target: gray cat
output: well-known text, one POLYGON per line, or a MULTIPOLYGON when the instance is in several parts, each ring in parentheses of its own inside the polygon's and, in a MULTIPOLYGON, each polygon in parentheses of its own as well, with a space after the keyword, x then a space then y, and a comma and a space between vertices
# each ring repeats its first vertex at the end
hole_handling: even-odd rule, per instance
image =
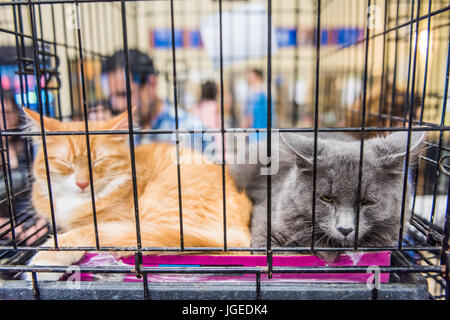
MULTIPOLYGON (((354 243, 357 206, 357 195, 360 154, 360 141, 343 134, 331 133, 321 133, 317 142, 316 198, 315 207, 315 247, 353 247, 354 243)), ((312 204, 314 140, 312 135, 297 133, 280 133, 273 133, 272 154, 272 204, 272 246, 287 247, 310 247, 312 239, 312 204)), ((407 137, 407 132, 397 132, 384 137, 379 137, 365 140, 361 190, 358 241, 358 247, 393 246, 398 242, 400 225, 407 137)), ((244 188, 254 204, 251 223, 252 247, 265 247, 267 234, 267 176, 260 174, 266 167, 258 161, 257 164, 230 165, 230 171, 240 188, 244 188)), ((420 151, 424 136, 422 132, 413 132, 411 136, 410 161, 412 165, 420 151)), ((246 155, 259 149, 261 160, 266 153, 266 140, 259 143, 251 145, 246 155)), ((333 261, 340 252, 317 251, 318 255, 328 261, 333 261)), ((409 219, 408 202, 406 202, 405 215, 405 224, 409 219)))

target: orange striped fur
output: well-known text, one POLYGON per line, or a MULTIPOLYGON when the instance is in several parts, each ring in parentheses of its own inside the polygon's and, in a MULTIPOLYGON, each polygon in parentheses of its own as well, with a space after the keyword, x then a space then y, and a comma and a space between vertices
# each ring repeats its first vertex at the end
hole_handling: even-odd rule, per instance
MULTIPOLYGON (((130 151, 127 143, 129 135, 89 135, 97 221, 100 246, 136 247, 137 242, 131 171, 130 151)), ((48 159, 56 224, 58 229, 58 246, 96 246, 95 239, 90 185, 83 190, 78 186, 89 182, 89 174, 86 139, 85 135, 46 136, 48 159)), ((180 223, 176 155, 175 146, 168 144, 156 143, 135 147, 139 214, 142 243, 143 247, 180 247, 180 223)), ((183 233, 184 247, 223 247, 223 216, 222 167, 212 163, 190 150, 180 147, 183 233), (190 156, 202 159, 200 164, 185 163, 183 159, 190 156)), ((227 246, 232 247, 250 247, 249 226, 251 203, 244 192, 239 192, 226 168, 226 192, 227 246)), ((45 165, 42 146, 35 158, 33 171, 35 180, 32 189, 32 202, 37 213, 50 220, 51 216, 45 165)), ((82 258, 84 251, 41 251, 32 259, 31 264, 58 265, 70 265, 82 258)), ((128 115, 124 113, 105 122, 89 122, 89 130, 128 130, 128 115)), ((84 122, 61 122, 54 119, 44 118, 45 131, 85 131, 84 122)), ((39 115, 31 110, 24 109, 36 131, 40 131, 39 115)), ((56 277, 50 274, 39 274, 41 279, 56 277)), ((49 239, 43 246, 53 246, 53 239, 49 239)), ((127 255, 126 251, 118 255, 127 255)))

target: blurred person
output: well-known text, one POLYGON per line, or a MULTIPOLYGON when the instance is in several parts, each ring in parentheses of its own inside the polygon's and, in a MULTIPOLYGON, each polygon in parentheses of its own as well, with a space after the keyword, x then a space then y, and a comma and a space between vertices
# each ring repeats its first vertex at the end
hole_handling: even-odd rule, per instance
MULTIPOLYGON (((14 92, 10 91, 3 91, 3 104, 4 110, 1 110, 0 115, 0 126, 2 131, 6 130, 5 129, 5 123, 7 131, 20 131, 22 125, 21 120, 19 113, 19 109, 14 98, 14 92)), ((25 144, 20 136, 9 136, 7 137, 3 136, 3 145, 6 149, 6 139, 8 140, 9 160, 9 164, 12 169, 17 169, 19 166, 19 164, 25 162, 25 144)), ((1 163, 1 157, 0 160, 1 163)))
POLYGON ((219 107, 217 101, 217 85, 212 81, 207 81, 201 85, 201 96, 199 104, 193 109, 193 114, 201 120, 203 124, 206 128, 220 128, 221 126, 219 107))
MULTIPOLYGON (((267 128, 267 123, 268 111, 267 113, 268 98, 265 89, 263 75, 263 71, 254 67, 247 72, 247 80, 250 91, 250 95, 245 107, 244 116, 242 127, 247 128, 267 128)), ((250 134, 250 142, 264 136, 266 134, 250 134)), ((275 114, 272 100, 272 125, 274 124, 275 114)))
MULTIPOLYGON (((141 129, 153 129, 174 130, 176 127, 176 120, 174 107, 168 100, 162 99, 158 96, 158 80, 157 76, 158 72, 155 68, 153 60, 146 54, 134 49, 128 51, 129 58, 130 80, 131 104, 133 107, 137 107, 137 123, 141 129)), ((111 114, 115 115, 124 111, 127 109, 127 101, 126 82, 124 70, 124 52, 121 50, 115 53, 104 62, 102 66, 102 73, 107 79, 109 90, 109 101, 111 105, 111 114)), ((204 151, 211 139, 206 134, 198 133, 188 134, 190 139, 186 138, 187 135, 180 134, 180 137, 186 145, 199 151, 204 151)), ((178 106, 178 127, 185 130, 202 129, 201 121, 178 106)), ((173 137, 169 134, 150 134, 148 135, 136 135, 137 143, 157 142, 174 142, 173 137)))
MULTIPOLYGON (((212 129, 221 129, 221 117, 219 109, 219 105, 217 101, 217 84, 213 81, 207 81, 201 85, 201 95, 199 104, 192 111, 195 116, 201 120, 202 124, 205 128, 212 129)), ((215 152, 215 156, 220 156, 222 148, 221 139, 221 134, 218 132, 210 134, 214 142, 215 152)))

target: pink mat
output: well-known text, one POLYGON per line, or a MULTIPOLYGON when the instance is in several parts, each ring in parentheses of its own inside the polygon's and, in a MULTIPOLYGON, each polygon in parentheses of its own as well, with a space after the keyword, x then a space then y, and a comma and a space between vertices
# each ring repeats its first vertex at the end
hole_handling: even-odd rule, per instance
MULTIPOLYGON (((266 255, 245 255, 241 256, 235 255, 145 255, 142 263, 146 267, 180 267, 225 266, 241 266, 245 267, 266 266, 266 255)), ((273 274, 273 279, 292 281, 315 282, 353 282, 365 283, 374 277, 370 270, 366 273, 293 273, 273 274)), ((191 281, 255 281, 256 274, 244 274, 240 275, 232 274, 152 274, 147 275, 147 279, 154 282, 161 281, 168 282, 191 281)), ((337 266, 341 267, 350 266, 389 266, 392 254, 388 251, 363 253, 359 252, 343 254, 335 261, 327 266, 337 266)), ((273 266, 277 267, 323 267, 328 265, 322 259, 313 255, 273 255, 273 266)), ((99 254, 87 253, 79 263, 80 266, 94 266, 135 265, 134 256, 115 259, 110 253, 103 253, 99 254)), ((142 282, 133 274, 105 274, 81 273, 80 281, 109 280, 131 282, 142 282)), ((389 273, 380 273, 380 282, 385 284, 389 279, 389 273)), ((265 274, 261 274, 261 281, 270 281, 265 274)))

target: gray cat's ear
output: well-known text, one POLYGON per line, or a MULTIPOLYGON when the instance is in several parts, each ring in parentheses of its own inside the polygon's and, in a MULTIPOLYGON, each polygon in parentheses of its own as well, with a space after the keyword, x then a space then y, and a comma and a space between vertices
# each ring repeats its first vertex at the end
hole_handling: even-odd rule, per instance
MULTIPOLYGON (((406 151, 408 135, 408 132, 396 132, 384 137, 371 139, 370 143, 373 151, 380 162, 381 167, 395 171, 402 171, 405 158, 406 158, 406 151)), ((409 152, 410 156, 409 155, 410 162, 414 162, 419 153, 423 150, 423 143, 425 136, 425 132, 411 131, 411 139, 409 152)))
MULTIPOLYGON (((296 157, 296 162, 299 167, 305 169, 312 169, 314 160, 314 136, 308 136, 305 134, 282 132, 284 133, 280 133, 281 139, 288 148, 296 157)), ((324 147, 322 143, 318 141, 317 146, 317 157, 319 158, 323 152, 324 147)))

